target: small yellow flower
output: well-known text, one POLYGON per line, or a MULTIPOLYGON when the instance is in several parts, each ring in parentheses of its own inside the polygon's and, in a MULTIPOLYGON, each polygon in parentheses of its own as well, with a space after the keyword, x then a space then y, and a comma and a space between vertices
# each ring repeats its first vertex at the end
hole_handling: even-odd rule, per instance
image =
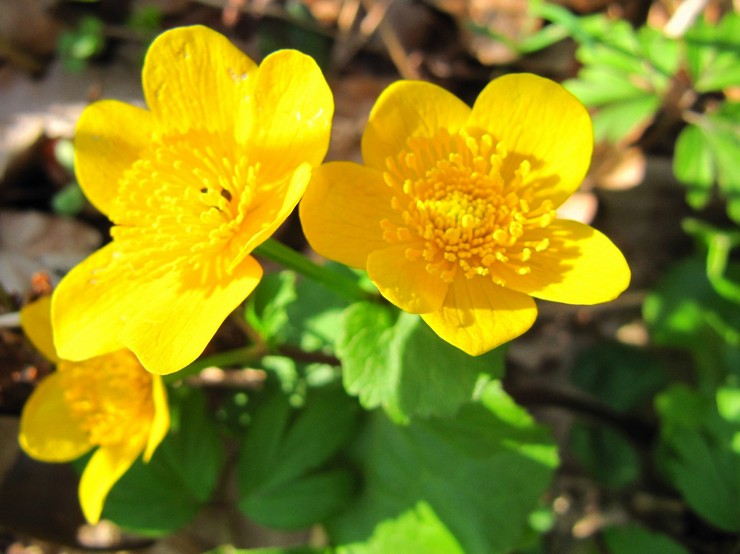
POLYGON ((365 166, 347 162, 328 163, 316 170, 300 207, 301 222, 311 246, 324 256, 367 271, 383 296, 404 311, 419 314, 442 339, 472 355, 479 355, 525 332, 536 319, 536 305, 531 297, 577 304, 593 304, 613 299, 627 287, 631 274, 623 256, 608 238, 587 225, 557 218, 555 210, 579 187, 590 162, 593 140, 591 121, 583 105, 556 83, 530 74, 507 75, 489 83, 471 109, 452 94, 430 83, 401 80, 385 89, 372 110, 361 142, 365 166))
POLYGON ((79 488, 80 503, 86 519, 92 524, 99 520, 107 494, 115 483, 142 453, 147 462, 168 431, 170 422, 165 388, 160 377, 146 371, 130 351, 121 350, 80 362, 72 362, 58 358, 53 346, 50 316, 51 300, 46 297, 24 307, 21 312, 21 323, 25 332, 37 348, 56 365, 56 371, 41 381, 25 405, 21 416, 19 442, 29 456, 44 462, 69 462, 97 447, 82 475, 79 488))
POLYGON ((82 188, 93 204, 113 221, 112 242, 75 267, 61 282, 53 298, 52 315, 57 349, 63 359, 82 360, 123 348, 131 349, 147 369, 163 375, 181 369, 199 356, 222 322, 257 285, 263 270, 250 253, 273 233, 296 206, 310 178, 312 168, 321 163, 328 147, 333 105, 332 94, 317 64, 309 57, 294 50, 279 51, 267 57, 259 67, 221 35, 204 27, 194 26, 167 31, 155 40, 145 58, 142 81, 149 111, 113 100, 94 103, 83 112, 76 129, 76 172, 82 188))

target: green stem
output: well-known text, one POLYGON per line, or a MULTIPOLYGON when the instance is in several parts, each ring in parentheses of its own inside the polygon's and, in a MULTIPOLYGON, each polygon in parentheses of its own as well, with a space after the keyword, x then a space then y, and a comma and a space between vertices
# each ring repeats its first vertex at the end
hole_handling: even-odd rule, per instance
POLYGON ((356 281, 346 276, 313 262, 303 255, 275 240, 270 238, 254 250, 256 254, 297 272, 304 276, 324 285, 351 301, 364 300, 371 300, 373 295, 362 289, 356 281))
POLYGON ((163 381, 167 384, 179 381, 191 376, 196 375, 206 368, 211 367, 234 367, 257 360, 265 353, 262 345, 253 345, 222 352, 203 358, 197 360, 181 370, 177 372, 163 376, 163 381))

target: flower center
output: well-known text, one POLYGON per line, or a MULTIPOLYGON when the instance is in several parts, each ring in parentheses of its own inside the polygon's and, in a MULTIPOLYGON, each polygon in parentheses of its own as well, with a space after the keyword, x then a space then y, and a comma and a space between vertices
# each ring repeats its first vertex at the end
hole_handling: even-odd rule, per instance
POLYGON ((406 149, 386 162, 385 182, 393 189, 392 206, 400 215, 402 224, 396 224, 386 219, 381 222, 384 238, 391 243, 407 243, 406 257, 412 261, 423 259, 429 272, 450 283, 460 271, 467 278, 488 275, 496 284, 505 285, 505 276, 512 271, 521 276, 531 272, 530 260, 534 254, 548 248, 549 242, 542 232, 555 218, 552 201, 538 199, 532 186, 526 182, 531 167, 527 159, 519 160, 508 153, 503 142, 496 143, 490 135, 463 132, 453 135, 443 128, 433 138, 416 137, 408 140, 406 149))
POLYGON ((120 253, 132 257, 136 270, 158 274, 176 267, 199 269, 221 259, 226 272, 239 261, 234 259, 241 245, 232 239, 239 232, 253 204, 260 164, 250 162, 246 155, 237 155, 243 148, 230 136, 197 129, 173 136, 164 136, 152 142, 122 178, 110 218, 116 224, 111 231, 120 253))
POLYGON ((116 352, 81 362, 61 361, 58 366, 65 392, 65 400, 73 415, 88 434, 91 444, 100 445, 116 444, 132 440, 138 435, 147 433, 154 414, 154 408, 152 396, 152 377, 140 364, 134 355, 125 349, 116 352))

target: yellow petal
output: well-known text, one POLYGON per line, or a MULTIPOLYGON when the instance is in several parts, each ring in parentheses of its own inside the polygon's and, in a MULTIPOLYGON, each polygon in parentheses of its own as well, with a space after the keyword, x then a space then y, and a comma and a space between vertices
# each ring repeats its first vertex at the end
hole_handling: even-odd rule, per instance
POLYGON ((242 104, 238 113, 240 125, 236 128, 238 140, 248 145, 251 155, 262 164, 262 170, 268 181, 278 179, 304 163, 315 166, 321 163, 328 149, 334 106, 332 93, 319 67, 311 57, 294 50, 282 50, 265 57, 256 74, 253 95, 248 102, 242 104))
POLYGON ((261 188, 255 192, 255 197, 253 202, 254 208, 250 210, 239 232, 239 238, 243 243, 234 259, 235 264, 239 263, 257 247, 275 233, 293 211, 303 195, 310 180, 312 167, 305 162, 292 172, 285 175, 281 182, 269 184, 264 182, 260 184, 261 188))
POLYGON ((49 360, 53 362, 58 361, 53 341, 51 321, 51 296, 45 296, 36 301, 26 305, 21 309, 20 314, 21 325, 25 334, 31 341, 36 348, 49 360))
POLYGON ((88 463, 82 475, 79 487, 79 498, 84 516, 89 523, 94 524, 99 521, 107 495, 113 486, 131 466, 142 451, 143 446, 140 440, 136 441, 99 447, 88 463))
POLYGON ((519 336, 528 330, 536 319, 537 311, 535 303, 529 296, 505 289, 482 277, 467 279, 462 277, 453 281, 441 309, 430 314, 421 314, 422 319, 445 341, 471 355, 480 355, 519 336))
MULTIPOLYGON (((170 272, 152 282, 142 284, 129 299, 133 307, 125 308, 130 315, 121 333, 121 339, 125 346, 134 352, 146 369, 156 374, 166 374, 178 371, 195 360, 203 351, 227 316, 254 290, 262 277, 262 268, 254 258, 248 257, 229 274, 203 276, 199 274, 170 272)), ((116 294, 115 288, 111 288, 110 294, 116 294)))
POLYGON ((257 66, 224 36, 203 26, 191 26, 172 29, 158 36, 147 51, 142 74, 143 85, 146 101, 163 130, 184 130, 194 128, 204 128, 210 131, 231 130, 243 123, 237 120, 240 104, 250 101, 252 82, 257 66))
POLYGON ((408 260, 405 255, 408 245, 401 244, 373 252, 367 258, 367 269, 369 277, 376 285, 383 296, 401 309, 410 313, 428 313, 439 309, 443 302, 449 286, 438 275, 434 275, 428 272, 424 266, 428 263, 424 260, 414 261, 408 260))
POLYGON ((125 255, 117 256, 115 241, 101 249, 73 269, 59 284, 52 301, 52 315, 57 351, 62 359, 82 360, 123 348, 129 348, 149 371, 162 374, 174 372, 184 367, 200 355, 223 321, 252 291, 261 278, 262 268, 249 256, 229 273, 223 271, 205 275, 190 269, 175 269, 153 276, 135 272, 125 255))
POLYGON ((26 403, 21 416, 19 438, 20 445, 29 456, 44 462, 68 462, 77 458, 92 448, 87 436, 71 413, 64 399, 64 391, 60 374, 53 373, 42 380, 26 403))
POLYGON ((395 156, 405 148, 408 138, 415 136, 429 137, 435 135, 438 129, 445 128, 452 134, 464 127, 470 114, 470 108, 453 94, 434 84, 418 81, 397 81, 383 91, 371 111, 362 139, 362 152, 365 165, 384 171, 388 156, 395 156))
POLYGON ((97 251, 77 265, 63 278, 52 296, 52 320, 55 347, 60 358, 73 361, 80 361, 125 348, 119 337, 119 331, 129 310, 121 313, 120 304, 127 302, 120 295, 126 296, 135 289, 135 285, 129 273, 123 271, 121 264, 113 266, 113 257, 116 251, 116 245, 112 243, 97 251))
POLYGON ((593 134, 591 120, 584 106, 571 94, 559 85, 549 80, 530 74, 512 74, 493 80, 481 93, 474 104, 469 124, 490 133, 504 144, 509 153, 510 172, 524 159, 528 159, 532 168, 527 180, 543 188, 541 194, 552 200, 557 207, 579 187, 589 166, 593 145, 593 134))
POLYGON ((300 206, 300 217, 304 232, 312 248, 321 255, 356 268, 365 269, 368 255, 374 251, 388 247, 388 242, 382 238, 381 220, 394 218, 396 213, 391 207, 391 189, 384 182, 381 172, 350 162, 334 162, 323 165, 315 170, 300 206))
POLYGON ((123 173, 137 160, 140 152, 151 139, 155 123, 150 113, 143 109, 113 100, 106 100, 92 104, 85 109, 77 123, 74 142, 75 146, 75 173, 82 189, 93 205, 104 214, 108 214, 116 196, 118 182, 123 173))
POLYGON ((545 251, 533 254, 529 264, 532 269, 531 273, 523 276, 512 273, 502 274, 506 282, 506 287, 543 299, 572 304, 589 305, 608 301, 614 299, 626 289, 629 284, 631 275, 629 267, 622 253, 606 236, 589 226, 578 222, 566 220, 556 220, 543 231, 542 236, 549 238, 550 244, 545 251))
POLYGON ((154 412, 147 442, 143 457, 145 462, 148 462, 156 449, 166 435, 170 427, 170 419, 166 389, 160 375, 152 375, 152 397, 154 408, 154 412))

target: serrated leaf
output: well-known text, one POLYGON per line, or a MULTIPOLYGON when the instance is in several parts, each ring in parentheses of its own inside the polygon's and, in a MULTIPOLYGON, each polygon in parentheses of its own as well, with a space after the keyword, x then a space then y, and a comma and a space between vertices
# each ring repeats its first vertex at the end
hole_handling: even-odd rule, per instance
POLYGON ((604 106, 593 116, 594 134, 596 141, 606 140, 612 143, 617 143, 625 139, 631 141, 637 138, 645 127, 650 124, 660 106, 660 98, 646 93, 644 96, 614 103, 604 106))
POLYGON ((173 426, 170 433, 156 450, 151 460, 146 465, 139 459, 116 484, 108 495, 102 516, 113 521, 123 528, 146 536, 160 536, 171 532, 189 522, 209 500, 219 477, 225 458, 224 448, 219 439, 214 424, 206 413, 204 397, 197 391, 182 391, 183 397, 178 400, 178 394, 171 395, 173 407, 173 426))
MULTIPOLYGON (((396 426, 380 412, 375 413, 356 451, 357 462, 363 471, 365 487, 363 494, 352 507, 326 525, 333 540, 341 544, 362 542, 379 533, 379 524, 411 517, 409 513, 419 510, 422 502, 455 538, 466 554, 510 552, 523 537, 529 516, 549 482, 558 461, 556 448, 547 430, 537 424, 503 392, 499 384, 494 382, 484 388, 479 402, 464 404, 453 418, 416 419, 406 426, 396 426)), ((407 552, 423 552, 423 548, 413 543, 414 536, 401 536, 407 552)))
POLYGON ((719 528, 732 532, 740 531, 740 445, 735 445, 735 438, 740 432, 740 424, 723 418, 718 410, 715 398, 707 398, 681 385, 676 385, 656 398, 656 407, 662 423, 658 460, 670 482, 679 490, 688 503, 699 515, 719 528))
POLYGON ((268 391, 263 398, 253 398, 252 419, 241 448, 237 469, 239 484, 239 507, 248 516, 268 526, 283 527, 303 527, 320 521, 348 500, 353 486, 349 473, 342 469, 323 470, 322 467, 350 437, 356 425, 357 411, 356 404, 336 385, 320 389, 310 389, 302 408, 293 409, 286 396, 277 390, 268 391))
POLYGON ((412 415, 451 415, 464 402, 472 398, 480 380, 499 377, 503 371, 504 348, 499 348, 483 356, 472 357, 443 341, 418 317, 379 304, 358 303, 349 307, 345 312, 342 334, 339 339, 337 354, 342 362, 345 389, 351 394, 358 396, 362 405, 368 409, 382 406, 396 421, 407 421, 412 415))
POLYGON ((721 90, 728 87, 740 85, 740 15, 734 12, 728 12, 717 25, 710 24, 702 17, 689 29, 684 38, 686 45, 686 54, 689 72, 693 80, 696 90, 703 93, 721 90))

